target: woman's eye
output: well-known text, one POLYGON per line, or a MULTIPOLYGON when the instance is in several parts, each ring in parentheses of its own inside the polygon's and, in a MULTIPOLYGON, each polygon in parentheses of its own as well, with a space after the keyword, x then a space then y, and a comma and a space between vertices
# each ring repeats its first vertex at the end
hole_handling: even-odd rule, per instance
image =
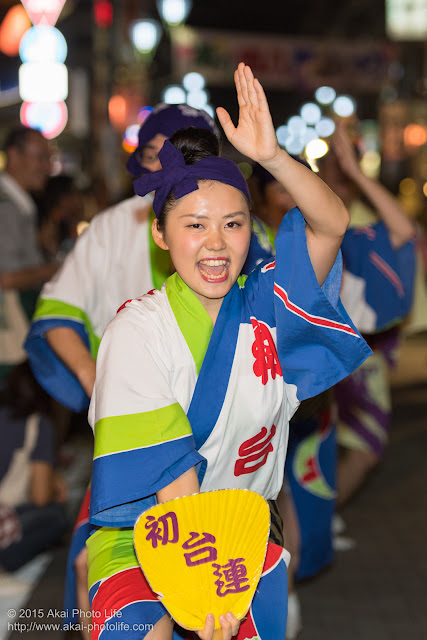
POLYGON ((226 227, 231 228, 239 227, 241 226, 240 223, 239 223, 235 221, 230 221, 232 222, 227 223, 226 227))
POLYGON ((202 225, 199 223, 194 223, 188 226, 191 228, 193 228, 197 229, 202 228, 202 225))

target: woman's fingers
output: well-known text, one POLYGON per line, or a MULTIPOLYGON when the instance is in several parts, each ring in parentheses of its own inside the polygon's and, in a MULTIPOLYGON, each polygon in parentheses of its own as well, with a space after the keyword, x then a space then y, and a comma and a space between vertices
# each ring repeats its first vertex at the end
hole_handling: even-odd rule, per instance
POLYGON ((261 84, 257 78, 255 78, 254 81, 254 88, 257 95, 258 104, 259 108, 265 110, 269 110, 268 102, 263 88, 261 84))
POLYGON ((244 70, 245 77, 247 84, 248 100, 251 105, 255 107, 259 107, 258 100, 258 96, 254 86, 254 78, 252 70, 249 66, 245 65, 244 70))
POLYGON ((222 107, 218 107, 216 111, 218 119, 221 125, 228 140, 230 140, 234 133, 236 128, 235 127, 228 112, 222 107))
POLYGON ((245 101, 242 93, 242 89, 241 87, 239 69, 237 68, 234 73, 234 77, 237 94, 237 98, 239 107, 245 106, 245 101))
POLYGON ((214 634, 215 622, 215 618, 213 614, 209 613, 206 617, 205 621, 205 625, 204 629, 200 631, 196 631, 196 634, 203 640, 212 640, 214 634))
MULTIPOLYGON (((247 80, 245 74, 245 69, 246 65, 241 62, 238 66, 237 70, 240 90, 243 101, 242 105, 248 105, 250 101, 248 93, 248 85, 247 80)), ((240 102, 239 105, 240 107, 240 102)))
MULTIPOLYGON (((231 640, 238 634, 240 622, 230 611, 227 614, 219 616, 219 621, 221 628, 222 636, 222 640, 231 640)), ((195 633, 203 640, 213 640, 215 629, 215 616, 211 613, 206 616, 204 629, 195 633)))
POLYGON ((223 640, 230 640, 238 634, 240 623, 234 615, 230 611, 225 615, 221 615, 219 618, 220 625, 221 625, 223 640))

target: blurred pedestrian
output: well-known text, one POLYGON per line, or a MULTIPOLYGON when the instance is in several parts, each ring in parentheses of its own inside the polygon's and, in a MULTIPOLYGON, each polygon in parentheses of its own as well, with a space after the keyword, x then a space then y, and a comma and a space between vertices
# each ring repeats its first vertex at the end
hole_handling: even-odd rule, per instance
POLYGON ((49 262, 63 262, 66 256, 74 246, 78 234, 77 229, 78 223, 83 219, 84 209, 83 197, 76 185, 74 180, 70 175, 60 174, 49 178, 41 197, 37 200, 38 208, 38 241, 45 260, 49 262))
POLYGON ((57 265, 45 263, 38 246, 36 228, 36 207, 32 194, 43 190, 50 172, 50 160, 48 142, 39 131, 20 126, 12 130, 7 137, 4 146, 6 157, 5 171, 0 174, 0 304, 2 321, 0 331, 0 376, 5 378, 11 366, 25 357, 21 347, 25 332, 25 316, 31 319, 37 296, 43 283, 50 279, 57 269, 57 265), (12 340, 16 345, 12 350, 10 346, 12 340))

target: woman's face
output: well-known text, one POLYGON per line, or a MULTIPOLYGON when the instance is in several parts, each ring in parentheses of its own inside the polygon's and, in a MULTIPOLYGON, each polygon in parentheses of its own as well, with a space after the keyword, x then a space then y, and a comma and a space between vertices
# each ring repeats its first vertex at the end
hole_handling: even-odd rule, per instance
POLYGON ((140 158, 140 162, 141 166, 147 169, 152 172, 162 169, 158 154, 162 148, 164 143, 167 138, 164 134, 159 133, 146 144, 143 148, 141 152, 140 158))
POLYGON ((219 310, 222 300, 232 287, 240 274, 248 253, 251 231, 250 215, 246 201, 242 193, 234 187, 215 181, 201 181, 198 189, 178 200, 175 206, 168 213, 164 233, 160 232, 155 220, 153 224, 153 236, 157 244, 165 249, 169 249, 172 261, 178 274, 193 291, 210 315, 215 317, 219 310))

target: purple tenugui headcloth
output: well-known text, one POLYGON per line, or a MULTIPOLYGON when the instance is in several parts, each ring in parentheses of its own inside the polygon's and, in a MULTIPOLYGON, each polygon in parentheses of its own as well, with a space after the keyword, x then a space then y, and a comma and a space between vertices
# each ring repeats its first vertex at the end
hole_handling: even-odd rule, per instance
POLYGON ((138 147, 129 157, 126 165, 128 170, 135 178, 149 171, 141 167, 140 160, 141 152, 144 146, 158 134, 162 134, 168 138, 181 128, 192 127, 202 128, 212 130, 219 138, 219 131, 210 115, 205 111, 200 109, 196 109, 186 104, 171 105, 163 103, 156 106, 148 117, 140 127, 138 147))
POLYGON ((135 191, 137 195, 143 196, 155 189, 155 195, 153 205, 154 212, 158 217, 169 194, 173 191, 175 198, 180 198, 198 189, 197 179, 215 180, 232 186, 240 190, 249 198, 249 190, 245 178, 235 163, 230 160, 215 156, 210 156, 190 165, 186 164, 182 152, 173 145, 167 139, 158 155, 163 168, 161 170, 143 175, 134 182, 135 191))

